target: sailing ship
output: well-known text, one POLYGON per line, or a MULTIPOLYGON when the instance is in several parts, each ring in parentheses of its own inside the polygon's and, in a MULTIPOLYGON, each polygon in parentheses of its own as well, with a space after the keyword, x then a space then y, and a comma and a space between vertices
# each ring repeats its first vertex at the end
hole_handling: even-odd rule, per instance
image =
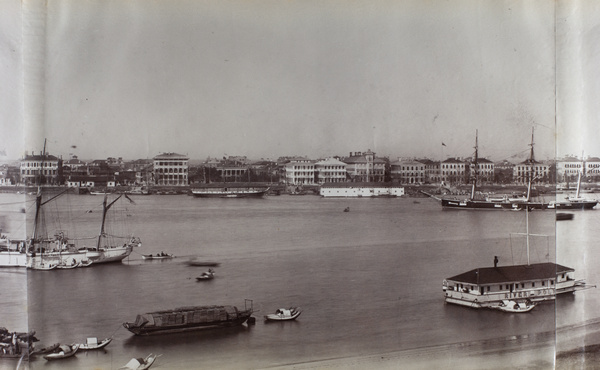
POLYGON ((444 209, 460 209, 505 210, 540 209, 549 208, 547 203, 533 201, 531 198, 531 191, 532 183, 534 179, 533 174, 533 166, 535 162, 534 158, 533 141, 533 129, 532 136, 530 156, 527 161, 531 166, 526 197, 511 197, 507 196, 499 197, 487 197, 484 199, 476 199, 476 193, 478 178, 478 149, 477 130, 476 133, 475 153, 473 158, 472 175, 471 181, 472 183, 472 190, 469 198, 461 200, 446 198, 441 198, 441 204, 444 209))
POLYGON ((581 180, 581 170, 578 175, 578 180, 577 184, 576 193, 574 197, 567 196, 565 201, 554 201, 549 203, 548 208, 553 209, 557 209, 561 210, 566 209, 574 209, 589 210, 594 208, 598 204, 598 200, 593 199, 589 199, 580 196, 581 180))
POLYGON ((269 186, 259 185, 248 183, 224 183, 220 184, 209 184, 191 189, 192 196, 206 198, 210 197, 215 198, 249 198, 247 197, 258 198, 263 197, 269 190, 269 186))
POLYGON ((108 194, 104 197, 101 227, 96 243, 96 247, 90 248, 77 248, 67 236, 64 231, 58 231, 52 236, 40 235, 42 206, 66 193, 68 189, 47 200, 42 201, 42 192, 40 188, 36 197, 36 210, 32 238, 28 241, 27 250, 27 267, 31 269, 46 270, 55 268, 79 266, 88 266, 92 263, 97 264, 121 261, 131 254, 134 247, 141 246, 140 238, 127 236, 123 237, 108 235, 105 230, 107 214, 109 210, 123 195, 119 196, 108 204, 108 194), (109 237, 113 239, 121 239, 126 241, 122 244, 112 244, 106 241, 109 237))
MULTIPOLYGON (((586 284, 584 280, 575 280, 573 268, 549 262, 530 264, 529 224, 528 219, 530 210, 526 209, 526 234, 527 264, 503 266, 498 266, 498 258, 494 257, 494 266, 476 268, 443 280, 442 288, 444 293, 445 302, 475 308, 491 308, 505 311, 506 301, 511 301, 524 308, 531 307, 537 302, 553 300, 560 294, 569 293, 593 287, 586 284)), ((511 312, 528 312, 525 308, 511 312)))

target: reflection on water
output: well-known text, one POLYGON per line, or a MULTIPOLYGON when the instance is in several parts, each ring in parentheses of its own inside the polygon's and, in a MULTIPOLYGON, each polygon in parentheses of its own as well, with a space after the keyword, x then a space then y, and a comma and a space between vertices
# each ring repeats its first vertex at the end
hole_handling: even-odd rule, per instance
MULTIPOLYGON (((443 304, 442 279, 479 266, 492 266, 494 256, 498 256, 501 264, 524 263, 523 239, 514 238, 511 245, 509 233, 525 231, 524 212, 442 211, 436 202, 426 198, 415 204, 412 199, 326 199, 310 196, 284 196, 259 199, 203 199, 184 196, 147 196, 134 198, 136 205, 128 205, 129 225, 144 245, 121 264, 62 271, 19 273, 0 271, 5 280, 4 297, 22 302, 15 305, 0 304, 1 310, 15 319, 10 326, 26 326, 22 293, 27 285, 29 296, 29 326, 36 331, 41 344, 83 342, 88 337, 115 337, 104 352, 79 353, 71 360, 54 364, 38 359, 30 362, 31 368, 58 369, 116 369, 135 357, 143 357, 151 353, 162 354, 154 366, 171 369, 212 368, 226 369, 257 368, 328 359, 481 341, 491 348, 500 346, 508 339, 549 343, 556 322, 565 326, 594 319, 600 296, 596 289, 578 293, 567 299, 539 305, 530 314, 508 314, 491 310, 478 310, 443 304), (257 324, 235 328, 143 337, 135 337, 120 325, 141 313, 192 305, 230 304, 243 308, 244 299, 253 299, 257 324), (279 307, 301 306, 304 314, 296 321, 266 324, 261 318, 279 307), (208 268, 188 266, 186 262, 193 257, 220 262, 214 281, 197 282, 195 278, 208 268), (177 255, 173 260, 145 261, 140 255, 162 251, 177 255)), ((600 283, 599 273, 588 266, 599 257, 592 240, 580 235, 580 227, 598 222, 600 211, 582 212, 554 239, 554 213, 543 211, 530 214, 530 231, 550 236, 532 243, 532 261, 559 259, 558 263, 576 268, 576 276, 600 283), (578 243, 567 243, 572 236, 578 243)), ((82 236, 97 233, 98 222, 84 211, 99 202, 97 197, 72 195, 57 208, 65 221, 68 208, 80 210, 85 219, 74 227, 82 236)), ((550 351, 540 351, 540 356, 547 356, 550 351)))

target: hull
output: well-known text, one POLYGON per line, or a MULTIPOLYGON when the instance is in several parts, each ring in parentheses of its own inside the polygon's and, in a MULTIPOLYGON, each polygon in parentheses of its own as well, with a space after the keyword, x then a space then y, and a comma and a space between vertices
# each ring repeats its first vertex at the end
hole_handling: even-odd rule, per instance
POLYGON ((244 188, 236 189, 232 189, 224 188, 222 189, 196 189, 192 190, 192 194, 194 197, 207 198, 258 198, 262 197, 266 194, 269 189, 268 188, 262 189, 251 188, 243 189, 244 188))
POLYGON ((467 200, 460 200, 442 199, 441 202, 443 208, 452 209, 461 209, 484 210, 522 210, 526 208, 531 209, 529 210, 536 209, 541 210, 549 208, 549 204, 538 202, 497 202, 489 201, 467 200))
POLYGON ((234 327, 241 325, 247 321, 253 313, 252 309, 240 310, 233 306, 196 306, 194 307, 186 307, 165 311, 160 311, 138 315, 135 322, 131 323, 127 322, 122 325, 133 334, 141 336, 184 332, 218 328, 234 327))
POLYGON ((548 207, 550 209, 565 210, 589 210, 593 209, 597 205, 598 201, 575 201, 571 202, 560 202, 550 203, 548 207))
POLYGON ((27 254, 25 253, 13 251, 4 251, 0 253, 0 267, 27 267, 27 254))

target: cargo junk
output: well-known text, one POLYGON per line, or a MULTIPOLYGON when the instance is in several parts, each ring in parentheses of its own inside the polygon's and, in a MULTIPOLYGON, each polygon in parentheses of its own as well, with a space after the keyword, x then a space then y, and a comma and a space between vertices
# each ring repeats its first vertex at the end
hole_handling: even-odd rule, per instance
POLYGON ((204 329, 232 327, 241 325, 250 319, 253 312, 252 301, 247 300, 243 311, 234 306, 193 306, 153 312, 144 314, 138 314, 134 323, 124 322, 123 326, 128 330, 136 335, 148 335, 184 332, 204 329), (250 308, 246 307, 248 302, 250 302, 250 308))

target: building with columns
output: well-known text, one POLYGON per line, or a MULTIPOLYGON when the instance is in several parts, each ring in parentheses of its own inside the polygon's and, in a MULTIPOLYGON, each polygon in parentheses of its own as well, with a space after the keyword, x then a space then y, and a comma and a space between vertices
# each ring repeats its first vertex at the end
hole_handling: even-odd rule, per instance
POLYGON ((171 152, 163 153, 153 158, 154 180, 155 185, 164 186, 184 186, 188 185, 189 157, 179 154, 171 152))
POLYGON ((316 177, 319 184, 345 182, 346 180, 346 163, 343 162, 335 158, 326 158, 326 159, 318 161, 314 164, 316 177))

